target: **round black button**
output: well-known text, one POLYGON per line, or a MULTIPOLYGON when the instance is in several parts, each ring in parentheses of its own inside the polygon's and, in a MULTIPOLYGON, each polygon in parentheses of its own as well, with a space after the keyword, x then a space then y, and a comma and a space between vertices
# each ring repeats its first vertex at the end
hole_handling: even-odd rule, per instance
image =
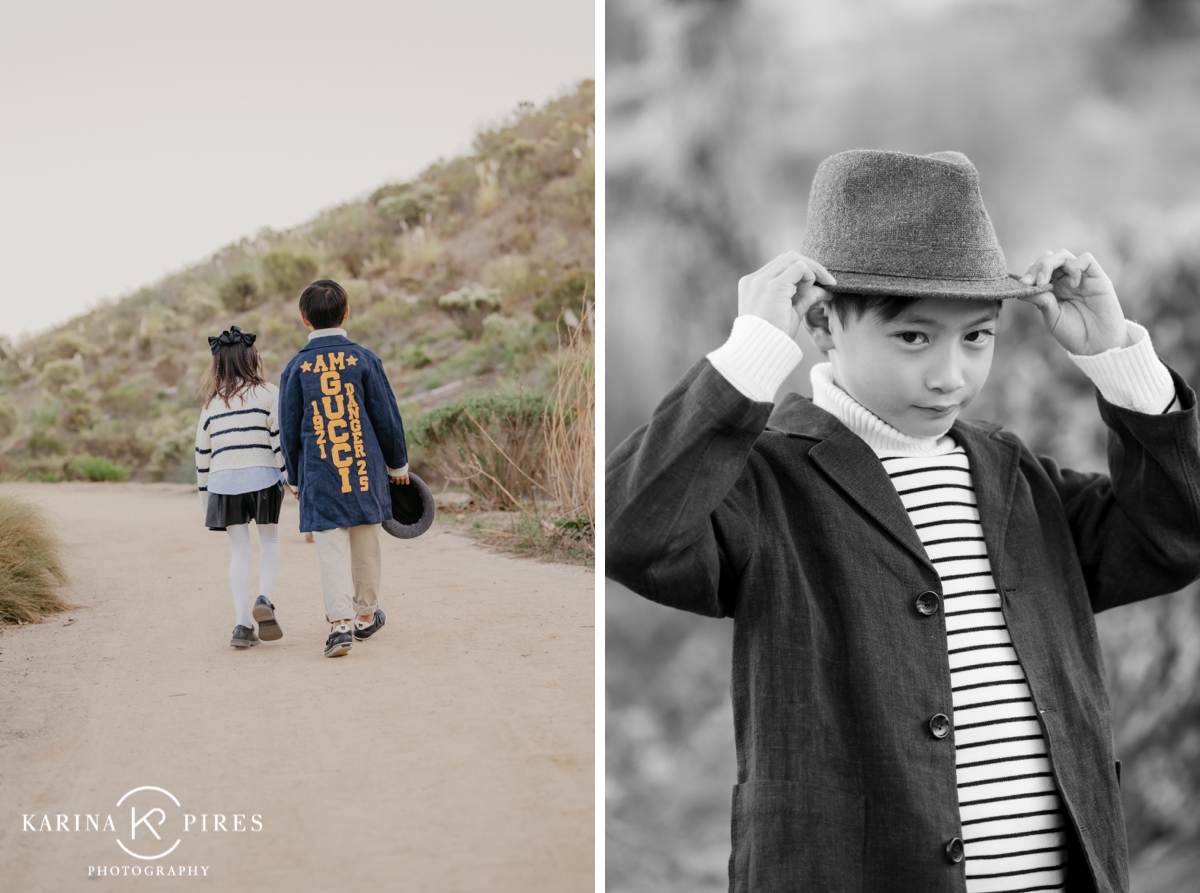
POLYGON ((930 616, 937 613, 940 601, 939 596, 934 591, 924 591, 916 598, 916 609, 921 615, 930 616))
POLYGON ((960 863, 964 857, 964 847, 961 839, 955 837, 946 845, 945 850, 948 860, 954 863, 960 863))
POLYGON ((940 739, 945 738, 949 733, 951 725, 949 718, 945 715, 940 713, 933 716, 929 721, 929 728, 934 737, 940 739))

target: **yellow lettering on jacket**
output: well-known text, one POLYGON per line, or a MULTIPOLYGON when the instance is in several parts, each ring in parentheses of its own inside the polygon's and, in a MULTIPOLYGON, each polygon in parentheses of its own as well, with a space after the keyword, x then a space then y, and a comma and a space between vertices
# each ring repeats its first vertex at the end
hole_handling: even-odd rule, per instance
POLYGON ((322 373, 321 378, 321 389, 323 394, 331 396, 341 393, 341 386, 340 375, 335 371, 327 371, 322 373))
POLYGON ((326 417, 331 420, 336 419, 342 419, 345 413, 343 395, 337 394, 331 399, 336 403, 337 407, 336 414, 332 408, 333 404, 329 396, 323 397, 322 400, 326 417))
POLYGON ((312 370, 317 373, 323 373, 329 371, 323 355, 318 354, 312 370))
POLYGON ((332 352, 328 354, 329 360, 329 368, 331 369, 345 370, 344 352, 339 352, 335 354, 332 352))
POLYGON ((325 431, 323 419, 319 411, 317 402, 315 400, 311 402, 313 412, 312 421, 316 436, 316 440, 321 459, 326 459, 325 442, 325 431))
POLYGON ((333 464, 339 468, 349 468, 353 461, 351 445, 345 441, 331 444, 331 456, 333 464))
POLYGON ((350 434, 343 430, 340 436, 335 432, 339 429, 346 429, 347 424, 342 418, 334 418, 329 420, 327 430, 330 441, 336 444, 348 442, 350 434))

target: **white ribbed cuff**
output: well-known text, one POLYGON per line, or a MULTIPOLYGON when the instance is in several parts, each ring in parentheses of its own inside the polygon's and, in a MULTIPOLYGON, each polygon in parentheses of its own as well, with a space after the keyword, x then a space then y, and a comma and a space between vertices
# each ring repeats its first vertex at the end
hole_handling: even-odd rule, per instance
POLYGON ((773 402, 776 393, 785 379, 799 363, 803 355, 800 347, 785 332, 761 317, 745 315, 736 319, 729 339, 719 348, 706 355, 710 363, 743 395, 757 402, 773 402))
POLYGON ((402 476, 408 473, 408 464, 406 463, 402 468, 398 469, 387 468, 389 477, 397 477, 402 476))
POLYGON ((1093 356, 1069 355, 1072 361, 1092 380, 1106 401, 1116 406, 1147 414, 1160 414, 1174 402, 1176 396, 1174 384, 1168 370, 1157 356, 1146 329, 1137 323, 1126 321, 1133 344, 1128 347, 1111 349, 1093 356))

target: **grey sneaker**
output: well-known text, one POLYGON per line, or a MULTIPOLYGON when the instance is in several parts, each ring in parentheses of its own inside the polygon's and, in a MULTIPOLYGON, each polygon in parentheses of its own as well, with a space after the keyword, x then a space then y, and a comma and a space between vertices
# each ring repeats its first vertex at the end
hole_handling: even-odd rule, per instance
POLYGON ((238 648, 244 648, 254 646, 260 644, 260 640, 253 628, 237 625, 235 627, 231 641, 231 646, 238 648))
POLYGON ((352 648, 353 642, 350 624, 342 623, 332 629, 327 639, 324 652, 326 657, 335 657, 345 654, 352 648))
POLYGON ((386 621, 386 615, 382 609, 376 609, 374 613, 374 618, 372 623, 366 627, 360 629, 357 624, 357 617, 354 624, 353 635, 354 641, 363 641, 367 639, 382 628, 386 621))
POLYGON ((252 616, 258 623, 258 634, 263 641, 275 641, 282 637, 282 631, 275 617, 273 605, 266 596, 259 595, 252 609, 252 616))

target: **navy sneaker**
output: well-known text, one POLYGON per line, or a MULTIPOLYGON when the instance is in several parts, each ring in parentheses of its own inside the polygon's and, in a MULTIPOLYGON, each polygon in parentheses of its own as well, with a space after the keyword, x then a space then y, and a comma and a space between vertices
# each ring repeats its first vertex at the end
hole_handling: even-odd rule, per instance
POLYGON ((253 628, 240 625, 235 626, 231 642, 231 646, 239 648, 244 648, 259 645, 260 641, 253 628))
POLYGON ((374 618, 372 623, 364 628, 359 628, 357 617, 354 624, 353 635, 354 641, 364 641, 377 632, 383 627, 386 621, 386 615, 382 609, 376 609, 374 613, 374 618))
POLYGON ((258 634, 262 641, 274 641, 280 639, 283 634, 274 614, 274 606, 266 596, 259 595, 252 609, 252 616, 258 623, 258 634))
POLYGON ((345 654, 351 649, 353 642, 350 624, 343 622, 332 629, 327 639, 324 653, 326 657, 335 657, 345 654))

